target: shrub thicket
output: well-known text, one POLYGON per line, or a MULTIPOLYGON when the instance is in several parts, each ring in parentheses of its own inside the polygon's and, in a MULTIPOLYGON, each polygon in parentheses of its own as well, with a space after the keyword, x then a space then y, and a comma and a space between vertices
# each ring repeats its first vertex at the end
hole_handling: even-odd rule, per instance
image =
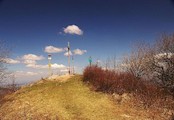
POLYGON ((174 97, 174 34, 169 35, 163 34, 159 39, 154 42, 154 44, 147 44, 145 43, 137 44, 129 55, 125 57, 123 61, 124 69, 126 71, 130 73, 139 78, 145 78, 149 80, 154 82, 165 89, 166 90, 174 97))
POLYGON ((117 72, 110 70, 105 70, 100 67, 96 66, 90 66, 86 67, 83 73, 84 77, 83 80, 84 82, 88 82, 91 84, 92 84, 96 91, 101 91, 107 93, 111 93, 109 94, 115 93, 120 94, 120 95, 124 93, 130 93, 132 94, 140 101, 145 105, 148 107, 149 106, 156 102, 160 99, 164 98, 166 92, 160 87, 157 85, 149 81, 138 78, 127 72, 117 72))

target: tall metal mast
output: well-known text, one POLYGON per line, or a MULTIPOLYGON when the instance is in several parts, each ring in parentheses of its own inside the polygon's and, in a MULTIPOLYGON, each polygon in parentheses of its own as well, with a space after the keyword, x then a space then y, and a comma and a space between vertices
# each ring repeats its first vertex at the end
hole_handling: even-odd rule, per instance
POLYGON ((67 46, 68 50, 68 63, 69 67, 68 70, 69 76, 70 74, 70 43, 68 41, 68 48, 67 46))
POLYGON ((76 73, 74 71, 74 56, 72 54, 72 74, 76 73))
POLYGON ((51 54, 48 54, 48 63, 49 73, 50 77, 52 75, 51 66, 51 61, 52 57, 51 59, 51 54))

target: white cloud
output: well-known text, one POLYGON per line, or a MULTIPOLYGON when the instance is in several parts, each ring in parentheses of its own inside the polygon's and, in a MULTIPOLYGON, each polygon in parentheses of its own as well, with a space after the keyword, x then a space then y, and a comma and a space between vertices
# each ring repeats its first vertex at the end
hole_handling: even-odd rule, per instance
POLYGON ((27 54, 23 56, 22 59, 25 60, 33 60, 34 61, 39 60, 43 60, 45 58, 42 56, 38 56, 34 54, 27 54))
POLYGON ((15 77, 30 76, 34 76, 39 74, 38 73, 29 71, 17 71, 13 74, 15 74, 15 77))
POLYGON ((65 68, 66 66, 62 64, 57 64, 55 63, 50 66, 54 69, 58 68, 59 69, 65 68))
POLYGON ((7 61, 6 62, 10 64, 17 64, 21 62, 18 60, 16 60, 9 58, 5 60, 7 61))
MULTIPOLYGON (((68 56, 68 52, 66 52, 65 51, 64 56, 68 56)), ((70 57, 72 54, 71 50, 69 53, 70 57)))
POLYGON ((26 72, 26 74, 31 76, 38 75, 38 73, 34 72, 26 72))
POLYGON ((31 64, 27 64, 26 67, 37 69, 44 69, 48 68, 48 65, 43 65, 31 64))
POLYGON ((66 47, 63 49, 66 51, 68 51, 68 48, 66 47))
MULTIPOLYGON (((36 61, 41 60, 45 58, 43 56, 39 56, 32 54, 27 54, 28 55, 24 55, 22 58, 24 64, 26 64, 26 67, 30 68, 39 69, 48 69, 48 65, 47 64, 45 65, 40 65, 36 63, 38 62, 36 61)), ((51 65, 52 69, 60 69, 65 68, 65 65, 61 64, 57 64, 55 63, 51 65)))
POLYGON ((64 27, 64 32, 68 34, 73 34, 82 35, 83 33, 83 32, 78 26, 74 25, 71 25, 67 26, 65 29, 64 27))
POLYGON ((65 50, 63 48, 59 48, 52 46, 46 46, 45 48, 45 52, 48 53, 56 53, 63 52, 65 50))
POLYGON ((48 67, 48 65, 36 65, 34 66, 33 67, 33 68, 40 69, 47 69, 48 67))
POLYGON ((85 50, 76 49, 73 51, 74 55, 82 55, 88 51, 85 50))
POLYGON ((27 54, 23 56, 22 57, 23 63, 26 64, 26 67, 35 68, 39 66, 35 64, 37 64, 36 60, 37 61, 42 60, 45 58, 43 56, 39 56, 34 54, 27 54))
POLYGON ((37 65, 35 64, 26 64, 26 67, 35 68, 36 68, 37 65))
POLYGON ((36 64, 36 61, 34 60, 24 60, 24 62, 23 63, 28 65, 31 64, 36 64))
POLYGON ((68 72, 70 70, 66 69, 63 69, 59 71, 63 73, 65 72, 68 72))
MULTIPOLYGON (((36 69, 48 69, 48 65, 41 65, 33 64, 29 64, 25 66, 28 67, 36 69)), ((61 69, 67 67, 65 65, 61 64, 53 63, 55 64, 51 64, 51 68, 54 69, 61 69)))

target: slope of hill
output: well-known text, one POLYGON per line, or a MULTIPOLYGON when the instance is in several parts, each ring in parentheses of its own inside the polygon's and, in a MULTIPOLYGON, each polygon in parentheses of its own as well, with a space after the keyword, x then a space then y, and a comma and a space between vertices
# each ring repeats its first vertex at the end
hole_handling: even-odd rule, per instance
POLYGON ((13 120, 35 119, 50 120, 48 119, 57 120, 114 120, 147 120, 156 119, 160 120, 165 119, 158 117, 158 115, 154 116, 152 112, 148 112, 143 109, 136 109, 129 104, 119 104, 113 101, 111 96, 103 93, 95 92, 90 90, 88 85, 85 85, 82 81, 82 76, 78 75, 71 77, 63 76, 52 79, 42 80, 32 85, 24 87, 17 91, 13 94, 7 96, 1 101, 0 110, 0 118, 3 120, 13 120))

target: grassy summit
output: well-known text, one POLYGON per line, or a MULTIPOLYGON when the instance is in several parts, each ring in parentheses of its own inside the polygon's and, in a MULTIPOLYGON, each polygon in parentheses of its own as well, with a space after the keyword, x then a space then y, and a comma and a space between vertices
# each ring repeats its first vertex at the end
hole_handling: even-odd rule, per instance
POLYGON ((113 101, 111 96, 103 93, 92 91, 90 90, 88 85, 84 84, 82 81, 82 76, 77 75, 72 77, 63 76, 52 79, 42 80, 32 85, 29 85, 20 89, 13 94, 7 96, 1 101, 0 108, 0 119, 5 120, 28 120, 32 119, 36 120, 40 119, 45 120, 76 120, 144 120, 155 113, 151 112, 149 113, 141 109, 134 108, 125 103, 119 104, 113 101))
POLYGON ((59 82, 58 80, 52 81, 54 80, 44 80, 44 81, 37 84, 35 84, 31 86, 25 87, 21 89, 15 93, 4 98, 5 103, 1 106, 0 112, 1 118, 6 119, 23 119, 28 118, 28 119, 32 118, 49 119, 77 120, 85 119, 98 120, 106 120, 113 119, 117 117, 119 117, 115 114, 114 109, 115 109, 112 101, 110 101, 107 95, 100 93, 91 92, 87 86, 83 84, 81 80, 82 76, 76 76, 71 78, 65 82, 59 82))

